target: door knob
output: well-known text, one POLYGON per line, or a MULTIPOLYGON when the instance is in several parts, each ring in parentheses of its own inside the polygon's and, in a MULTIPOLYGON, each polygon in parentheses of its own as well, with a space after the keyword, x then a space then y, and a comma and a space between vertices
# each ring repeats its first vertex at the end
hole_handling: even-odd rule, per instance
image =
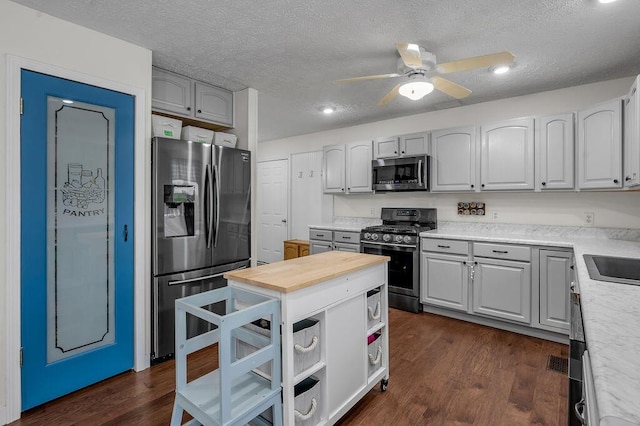
POLYGON ((284 219, 282 219, 282 223, 286 223, 287 222, 286 218, 284 219))

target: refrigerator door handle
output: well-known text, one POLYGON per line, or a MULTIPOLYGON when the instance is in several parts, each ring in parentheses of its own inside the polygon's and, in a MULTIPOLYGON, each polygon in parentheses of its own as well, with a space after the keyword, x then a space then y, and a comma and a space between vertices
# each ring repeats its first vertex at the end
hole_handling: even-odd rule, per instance
POLYGON ((207 164, 206 171, 206 175, 205 190, 207 195, 206 216, 205 229, 206 245, 206 249, 211 248, 212 239, 213 217, 213 194, 212 177, 211 166, 207 164))
POLYGON ((214 247, 217 247, 218 241, 219 232, 220 212, 220 182, 219 169, 218 165, 214 165, 215 191, 216 198, 215 199, 215 214, 216 220, 215 218, 214 239, 214 247))

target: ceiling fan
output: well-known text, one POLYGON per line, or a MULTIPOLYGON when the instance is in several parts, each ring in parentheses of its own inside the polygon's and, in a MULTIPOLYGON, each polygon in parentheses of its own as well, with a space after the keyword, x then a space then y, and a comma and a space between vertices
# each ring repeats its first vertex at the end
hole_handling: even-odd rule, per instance
POLYGON ((459 100, 472 94, 470 90, 438 75, 480 68, 485 68, 511 65, 515 56, 510 52, 506 51, 439 64, 436 63, 436 58, 434 54, 426 51, 423 47, 412 43, 396 43, 396 48, 400 56, 397 73, 374 75, 336 80, 335 83, 369 80, 374 79, 404 77, 408 80, 398 84, 376 104, 380 106, 387 104, 399 94, 417 101, 435 89, 459 100))

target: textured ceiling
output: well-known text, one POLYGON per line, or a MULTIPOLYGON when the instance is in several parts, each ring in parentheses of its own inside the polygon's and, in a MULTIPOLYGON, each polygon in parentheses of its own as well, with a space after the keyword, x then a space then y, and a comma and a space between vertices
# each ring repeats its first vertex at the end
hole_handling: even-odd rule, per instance
POLYGON ((259 91, 259 140, 263 141, 435 110, 633 75, 640 73, 640 0, 619 0, 615 3, 600 5, 594 0, 330 0, 318 1, 192 0, 188 1, 150 0, 15 0, 21 4, 153 50, 153 65, 235 91, 250 87, 259 91), (472 90, 470 97, 459 102, 437 91, 416 102, 400 96, 382 108, 375 105, 400 80, 394 79, 374 80, 345 84, 333 84, 334 79, 396 72, 397 53, 395 42, 416 42, 437 56, 438 63, 507 50, 515 54, 516 67, 507 75, 495 76, 482 69, 449 74, 447 78, 472 90), (320 113, 323 105, 334 105, 338 111, 330 117, 320 113))

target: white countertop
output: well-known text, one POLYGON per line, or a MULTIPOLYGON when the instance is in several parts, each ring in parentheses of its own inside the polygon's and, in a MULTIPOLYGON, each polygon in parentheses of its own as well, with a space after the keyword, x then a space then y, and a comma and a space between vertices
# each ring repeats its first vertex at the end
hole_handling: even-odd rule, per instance
POLYGON ((450 222, 437 225, 440 229, 422 233, 421 237, 460 239, 472 241, 486 241, 557 247, 573 248, 581 302, 585 335, 590 356, 595 385, 597 406, 601 425, 640 425, 640 286, 597 281, 590 278, 583 256, 587 254, 640 258, 640 230, 610 229, 524 225, 463 224, 450 222))
POLYGON ((335 217, 333 222, 314 225, 309 225, 309 228, 318 229, 323 229, 335 231, 356 232, 360 232, 365 227, 378 225, 382 224, 382 220, 374 218, 348 217, 335 217))

